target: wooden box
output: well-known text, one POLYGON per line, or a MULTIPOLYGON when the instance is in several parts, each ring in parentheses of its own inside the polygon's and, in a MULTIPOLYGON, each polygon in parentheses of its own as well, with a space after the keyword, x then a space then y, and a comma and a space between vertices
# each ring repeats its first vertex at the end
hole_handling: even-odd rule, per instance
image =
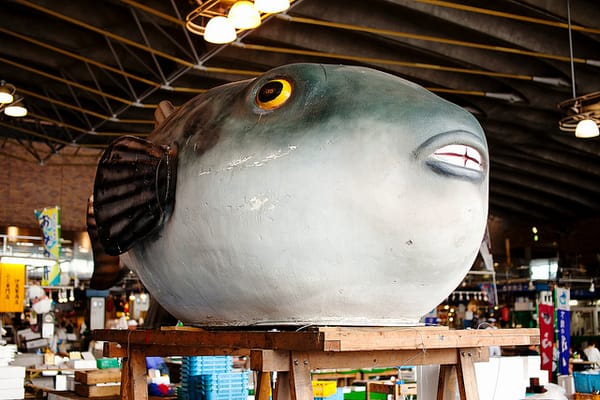
POLYGON ((81 383, 88 385, 92 385, 100 383, 121 382, 121 370, 117 368, 111 368, 107 369, 103 369, 83 371, 75 371, 75 381, 81 383))
POLYGON ((116 396, 120 395, 120 384, 118 385, 101 386, 97 385, 87 385, 79 383, 75 383, 75 393, 81 396, 86 397, 99 397, 116 396))

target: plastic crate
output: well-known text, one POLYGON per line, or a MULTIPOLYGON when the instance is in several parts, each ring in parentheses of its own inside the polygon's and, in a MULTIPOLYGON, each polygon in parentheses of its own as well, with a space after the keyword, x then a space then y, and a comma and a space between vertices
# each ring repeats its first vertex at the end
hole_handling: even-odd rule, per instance
POLYGON ((119 362, 117 358, 98 358, 96 361, 98 370, 99 369, 120 368, 120 366, 119 362))
POLYGON ((337 388, 335 393, 329 396, 324 397, 316 396, 315 395, 314 400, 344 400, 344 389, 342 388, 337 388))
POLYGON ((313 393, 314 397, 327 397, 331 396, 336 393, 337 387, 337 381, 325 381, 313 380, 312 385, 313 393))
MULTIPOLYGON (((365 400, 366 398, 366 392, 364 391, 351 391, 353 392, 348 392, 343 394, 343 399, 346 400, 365 400)), ((370 396, 371 400, 387 400, 387 395, 383 393, 371 393, 370 396)))
POLYGON ((573 374, 575 386, 575 391, 582 393, 592 393, 596 391, 600 390, 600 374, 596 373, 588 373, 574 372, 573 374))
POLYGON ((200 375, 198 388, 201 400, 230 400, 247 399, 248 395, 248 385, 249 371, 244 372, 238 372, 214 374, 200 375))

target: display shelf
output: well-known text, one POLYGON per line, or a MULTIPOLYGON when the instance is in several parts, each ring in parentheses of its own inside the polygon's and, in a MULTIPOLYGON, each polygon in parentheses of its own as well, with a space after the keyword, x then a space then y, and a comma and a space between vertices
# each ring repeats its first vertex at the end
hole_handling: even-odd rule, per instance
POLYGON ((257 372, 256 399, 267 400, 270 394, 270 374, 277 371, 277 379, 273 394, 273 400, 300 400, 313 399, 311 380, 311 371, 317 369, 350 368, 380 368, 393 366, 437 364, 441 365, 437 399, 441 399, 452 390, 448 384, 452 373, 457 375, 459 395, 462 400, 478 400, 474 362, 487 361, 489 356, 488 347, 492 345, 520 345, 539 344, 539 329, 449 330, 444 327, 323 327, 297 332, 268 331, 150 330, 121 331, 117 330, 97 330, 92 333, 95 340, 105 341, 104 357, 123 357, 123 370, 121 386, 121 399, 147 400, 145 356, 210 355, 250 354, 251 369, 257 372))

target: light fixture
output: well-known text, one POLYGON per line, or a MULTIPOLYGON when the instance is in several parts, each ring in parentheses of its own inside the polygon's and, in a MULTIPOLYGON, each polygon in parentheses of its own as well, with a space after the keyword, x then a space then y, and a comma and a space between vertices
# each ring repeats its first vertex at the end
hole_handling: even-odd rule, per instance
POLYGON ((237 34, 241 31, 258 27, 261 24, 262 14, 275 13, 287 10, 289 7, 289 0, 270 0, 255 3, 245 0, 236 1, 226 0, 209 0, 203 1, 197 0, 200 5, 186 16, 186 28, 191 32, 195 34, 202 35, 207 42, 218 44, 224 44, 232 42, 237 39, 237 34))
POLYGON ((595 287, 593 279, 592 279, 590 284, 589 291, 589 292, 594 293, 595 291, 595 287))
POLYGON ((289 8, 290 5, 289 0, 255 0, 254 4, 257 10, 264 13, 277 13, 285 11, 289 8))
POLYGON ((18 235, 19 231, 17 226, 8 226, 7 231, 7 237, 9 241, 14 242, 17 240, 18 235))
POLYGON ((12 85, 2 80, 1 82, 0 80, 0 103, 4 104, 8 103, 12 103, 14 99, 14 94, 16 90, 16 88, 12 85))
POLYGON ((600 133, 598 126, 600 122, 600 92, 596 92, 581 96, 576 96, 576 85, 574 63, 572 32, 570 6, 570 1, 567 0, 567 12, 570 56, 571 76, 572 82, 571 82, 573 98, 559 103, 558 107, 565 116, 559 120, 559 126, 560 130, 568 132, 575 132, 576 138, 589 138, 598 137, 600 133))
POLYGON ((590 138, 595 137, 600 135, 600 131, 597 124, 594 120, 590 119, 586 119, 581 121, 577 124, 575 132, 575 136, 579 138, 590 138))
POLYGON ((0 263, 11 264, 22 264, 34 267, 50 267, 55 265, 57 261, 48 258, 34 257, 29 257, 7 256, 2 256, 0 259, 0 263))
POLYGON ((252 2, 243 0, 244 1, 239 1, 234 4, 229 11, 227 18, 234 27, 238 29, 252 29, 258 27, 261 23, 261 19, 259 11, 257 10, 252 2))
POLYGON ((10 105, 9 105, 4 108, 4 113, 9 116, 14 117, 23 117, 27 115, 27 109, 20 103, 14 103, 10 105))
POLYGON ((210 19, 206 25, 204 33, 204 37, 207 42, 218 44, 222 44, 229 43, 236 39, 236 32, 234 27, 231 23, 226 17, 222 16, 217 16, 210 19))
POLYGON ((23 106, 22 102, 23 98, 16 95, 16 89, 14 85, 7 83, 2 79, 0 82, 0 111, 2 111, 7 115, 13 117, 22 117, 27 115, 27 109, 23 106))

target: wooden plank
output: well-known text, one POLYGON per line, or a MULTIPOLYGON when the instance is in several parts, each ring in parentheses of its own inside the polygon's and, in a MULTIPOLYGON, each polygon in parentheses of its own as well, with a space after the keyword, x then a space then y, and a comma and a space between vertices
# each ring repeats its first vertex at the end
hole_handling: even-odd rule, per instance
POLYGON ((456 366, 458 385, 461 400, 479 400, 479 396, 477 386, 477 382, 474 363, 474 358, 471 349, 458 349, 459 357, 459 361, 456 366))
POLYGON ((165 348, 161 352, 168 353, 176 349, 188 349, 213 347, 234 352, 239 349, 251 349, 255 348, 289 350, 301 351, 322 350, 324 345, 323 334, 317 331, 288 332, 244 331, 188 331, 184 332, 173 330, 169 331, 153 330, 140 330, 130 331, 106 330, 94 330, 92 336, 94 340, 98 340, 132 345, 157 346, 154 351, 159 351, 161 345, 165 348))
POLYGON ((81 383, 85 384, 90 385, 101 383, 117 382, 121 382, 121 370, 118 368, 110 368, 108 369, 103 369, 84 371, 75 371, 74 380, 81 383))
POLYGON ((75 384, 75 391, 78 395, 89 398, 96 397, 102 397, 115 396, 119 395, 120 391, 120 385, 108 386, 87 385, 79 383, 75 384))
POLYGON ((388 350, 452 348, 488 346, 495 345, 502 346, 540 344, 539 329, 535 328, 527 329, 450 330, 431 327, 387 327, 367 328, 345 327, 323 327, 318 330, 324 334, 324 347, 330 351, 388 350))
POLYGON ((309 361, 308 353, 304 352, 292 352, 290 359, 290 371, 289 375, 290 379, 290 388, 291 400, 314 400, 311 379, 311 365, 309 361))
MULTIPOLYGON (((456 349, 433 349, 425 351, 421 350, 375 351, 324 352, 306 352, 310 364, 313 369, 346 368, 377 368, 407 365, 454 364, 458 362, 456 349)), ((258 371, 289 371, 290 352, 270 350, 253 350, 250 354, 251 369, 258 371)), ((471 348, 475 363, 489 360, 489 352, 487 347, 471 348)))
MULTIPOLYGON (((179 346, 175 343, 168 345, 144 345, 146 356, 158 356, 162 357, 175 356, 209 356, 232 355, 242 356, 249 355, 250 351, 247 349, 234 349, 225 347, 211 346, 179 346)), ((114 342, 105 342, 103 349, 103 357, 115 357, 122 358, 128 356, 126 348, 127 344, 121 344, 114 342)))

